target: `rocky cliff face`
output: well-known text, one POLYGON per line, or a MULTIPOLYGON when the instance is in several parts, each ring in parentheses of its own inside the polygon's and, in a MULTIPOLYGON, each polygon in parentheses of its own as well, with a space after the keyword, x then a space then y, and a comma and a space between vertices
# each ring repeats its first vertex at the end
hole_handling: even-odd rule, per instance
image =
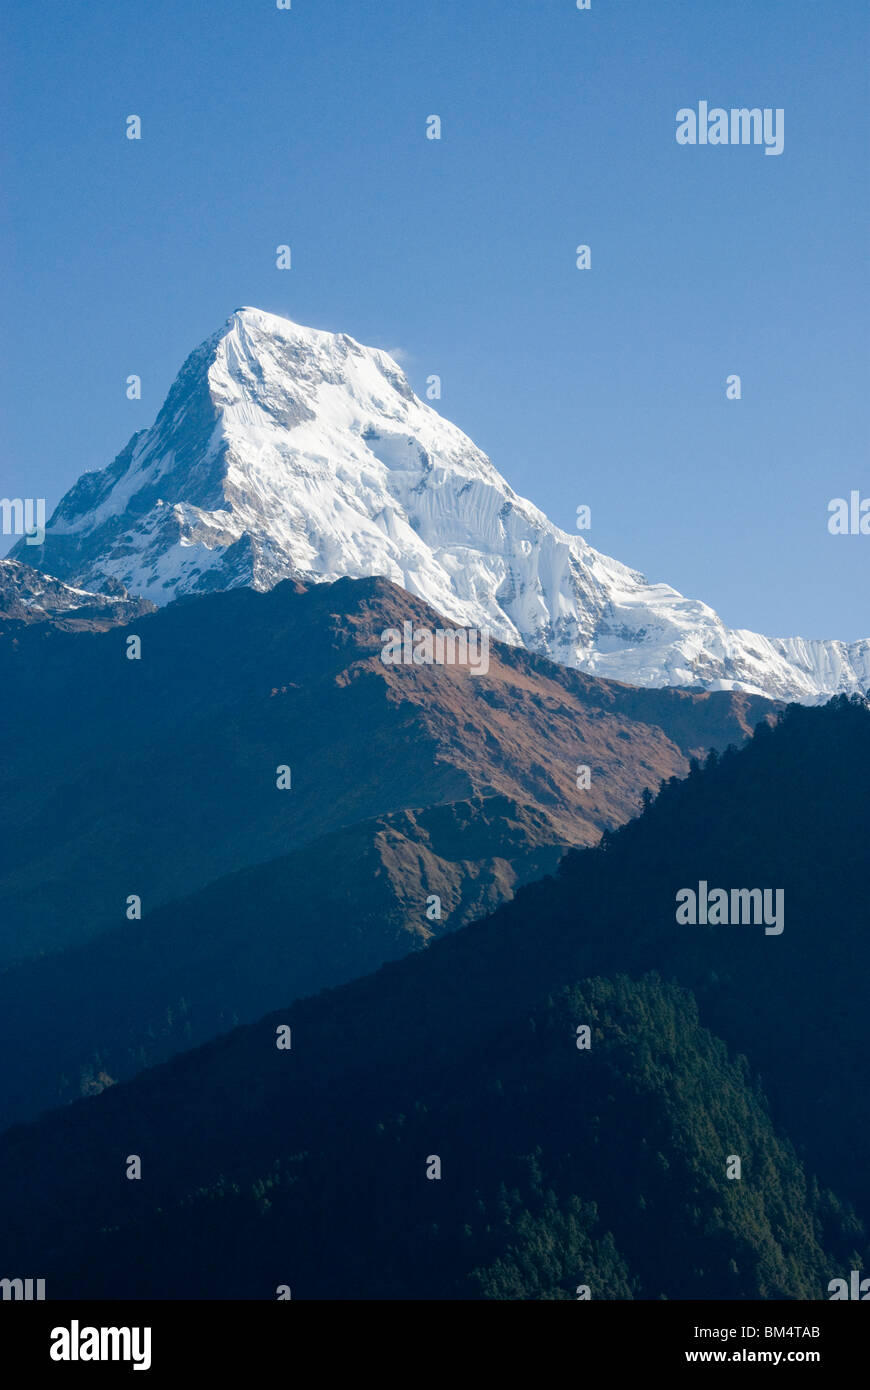
POLYGON ((0 622, 14 625, 44 623, 65 631, 99 631, 129 622, 155 609, 155 605, 148 600, 131 598, 119 581, 106 580, 106 592, 96 593, 72 587, 20 561, 4 559, 0 561, 0 622))

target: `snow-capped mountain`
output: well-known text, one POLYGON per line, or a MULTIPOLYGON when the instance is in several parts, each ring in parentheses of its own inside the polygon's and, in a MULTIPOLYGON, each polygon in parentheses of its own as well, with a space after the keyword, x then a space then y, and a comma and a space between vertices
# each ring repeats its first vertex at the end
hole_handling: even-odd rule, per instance
POLYGON ((468 436, 415 396, 399 366, 386 352, 362 346, 346 335, 313 330, 256 309, 243 308, 187 359, 151 429, 137 433, 108 468, 82 476, 50 517, 43 547, 16 547, 12 554, 82 588, 101 589, 111 579, 160 605, 181 595, 248 584, 265 590, 286 576, 313 582, 380 574, 423 598, 448 619, 600 675, 643 686, 680 685, 745 689, 774 697, 809 701, 870 686, 870 639, 857 642, 775 639, 725 627, 712 609, 597 552, 581 536, 564 532, 513 490, 468 436))

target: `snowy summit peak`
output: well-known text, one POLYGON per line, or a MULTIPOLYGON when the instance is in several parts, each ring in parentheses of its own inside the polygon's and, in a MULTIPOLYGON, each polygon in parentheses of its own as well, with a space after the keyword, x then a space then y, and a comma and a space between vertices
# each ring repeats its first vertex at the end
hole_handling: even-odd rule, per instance
MULTIPOLYGON (((348 335, 310 328, 290 320, 255 308, 245 307, 234 312, 214 341, 214 359, 209 370, 209 380, 218 390, 225 373, 246 389, 263 374, 276 396, 286 397, 288 391, 309 396, 318 378, 366 400, 374 390, 376 408, 389 404, 383 395, 385 383, 405 401, 413 398, 413 393, 399 365, 383 350, 363 346, 348 335)), ((261 404, 268 408, 268 398, 261 393, 261 404)))
POLYGON ((870 686, 870 640, 852 644, 772 638, 727 629, 711 609, 593 550, 580 535, 563 532, 513 490, 469 437, 416 396, 400 366, 386 353, 343 334, 314 329, 246 305, 186 359, 152 428, 138 432, 107 469, 82 476, 59 504, 46 528, 45 545, 16 556, 80 588, 100 590, 110 578, 159 605, 183 594, 247 585, 266 590, 285 577, 315 581, 381 575, 428 602, 446 618, 600 675, 640 685, 702 685, 710 689, 741 687, 775 697, 810 700, 870 686))

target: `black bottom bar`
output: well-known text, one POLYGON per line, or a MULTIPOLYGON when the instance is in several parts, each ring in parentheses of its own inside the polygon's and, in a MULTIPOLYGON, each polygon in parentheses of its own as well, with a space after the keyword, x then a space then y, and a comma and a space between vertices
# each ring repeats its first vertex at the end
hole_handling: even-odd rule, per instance
POLYGON ((199 1378, 214 1375, 222 1385, 234 1374, 245 1374, 253 1385, 270 1378, 269 1366, 287 1375, 329 1372, 346 1356, 355 1373, 392 1378, 399 1364, 416 1379, 420 1372, 430 1381, 440 1362, 451 1376, 468 1360, 488 1363, 488 1379, 503 1357, 517 1375, 517 1353, 536 1359, 536 1379, 548 1379, 555 1373, 554 1352, 570 1355, 577 1371, 644 1372, 646 1376, 718 1366, 728 1369, 802 1366, 828 1373, 844 1372, 862 1362, 870 1320, 870 1312, 836 1302, 693 1303, 584 1301, 580 1306, 530 1309, 521 1316, 499 1304, 463 1303, 320 1303, 290 1300, 282 1303, 226 1302, 0 1302, 0 1373, 44 1371, 64 1377, 84 1373, 92 1377, 109 1368, 115 1376, 147 1374, 152 1380, 191 1372, 199 1378))

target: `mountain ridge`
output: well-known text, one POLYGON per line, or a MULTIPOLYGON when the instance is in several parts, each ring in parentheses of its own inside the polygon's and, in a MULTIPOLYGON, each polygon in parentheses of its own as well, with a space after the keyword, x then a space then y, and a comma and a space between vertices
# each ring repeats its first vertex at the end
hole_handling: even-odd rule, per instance
POLYGON ((41 622, 10 634, 0 622, 0 685, 4 689, 6 746, 0 779, 0 963, 74 943, 123 919, 126 896, 138 893, 146 910, 193 892, 222 875, 287 853, 322 835, 377 816, 494 795, 544 811, 558 843, 590 844, 633 812, 644 787, 686 772, 692 754, 744 741, 757 723, 780 713, 770 701, 740 693, 634 689, 585 675, 513 646, 492 643, 486 675, 446 665, 387 666, 381 659, 381 632, 408 622, 428 629, 444 622, 427 604, 384 579, 341 580, 329 585, 285 581, 263 593, 244 587, 180 600, 136 620, 142 659, 127 660, 128 625, 103 632, 66 633, 41 622), (276 768, 292 766, 292 789, 276 789, 276 768), (590 766, 590 787, 577 787, 577 765, 590 766))

